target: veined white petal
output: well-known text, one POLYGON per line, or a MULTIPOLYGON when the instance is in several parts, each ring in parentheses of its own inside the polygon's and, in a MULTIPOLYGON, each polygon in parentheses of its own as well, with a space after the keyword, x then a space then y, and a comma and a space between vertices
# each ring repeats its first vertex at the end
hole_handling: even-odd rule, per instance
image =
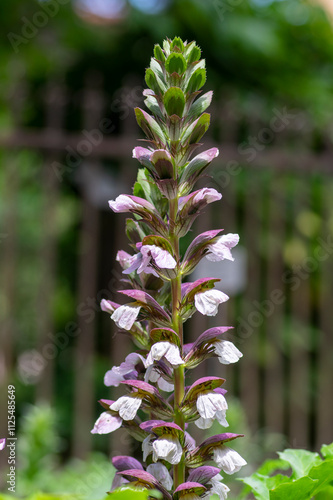
POLYGON ((166 392, 171 392, 175 389, 173 384, 166 381, 160 374, 154 365, 152 365, 147 368, 144 379, 147 382, 151 381, 149 382, 157 383, 158 387, 162 390, 166 392))
POLYGON ((206 419, 202 417, 201 417, 194 422, 197 427, 201 429, 207 429, 211 427, 214 421, 214 418, 208 418, 206 419))
POLYGON ((171 490, 171 489, 173 485, 173 481, 168 470, 166 466, 161 463, 154 463, 156 464, 151 464, 147 467, 146 471, 154 476, 167 490, 171 490))
POLYGON ((154 363, 152 362, 160 360, 164 356, 167 360, 173 366, 178 366, 183 364, 183 360, 182 360, 178 346, 175 345, 168 342, 157 342, 152 346, 150 351, 147 357, 146 363, 146 367, 148 367, 154 363))
POLYGON ((224 500, 227 499, 227 495, 230 490, 225 484, 220 482, 222 479, 222 475, 218 474, 212 478, 207 484, 212 486, 209 492, 208 499, 211 495, 215 494, 219 496, 220 500, 224 500))
POLYGON ((234 259, 231 253, 231 249, 237 245, 239 241, 239 235, 230 233, 219 237, 216 242, 209 245, 208 246, 209 253, 206 256, 207 259, 214 262, 220 261, 226 259, 233 261, 234 259))
POLYGON ((215 316, 218 311, 218 305, 228 300, 230 298, 221 291, 214 289, 203 292, 200 292, 195 295, 195 307, 201 314, 209 316, 215 316))
POLYGON ((248 463, 234 450, 225 446, 220 447, 214 448, 214 460, 218 466, 218 467, 222 468, 225 473, 229 474, 229 475, 239 471, 242 467, 248 463))
POLYGON ((203 393, 199 393, 196 404, 199 415, 205 419, 214 418, 217 412, 223 410, 227 410, 228 406, 225 397, 221 394, 207 391, 203 393))
POLYGON ((122 423, 122 419, 118 416, 113 416, 106 412, 103 412, 97 420, 95 424, 93 429, 91 431, 92 434, 106 434, 112 432, 117 429, 121 427, 122 423))
POLYGON ((118 327, 126 330, 130 330, 136 320, 141 308, 140 306, 123 305, 117 308, 113 313, 111 317, 114 321, 118 327))
POLYGON ((174 384, 168 382, 161 376, 160 376, 157 382, 159 388, 164 391, 167 392, 173 392, 174 390, 174 384))
POLYGON ((147 461, 146 460, 149 454, 153 452, 153 449, 152 442, 154 438, 153 436, 149 435, 143 440, 142 445, 143 457, 143 461, 147 461))
POLYGON ((174 269, 176 266, 176 261, 168 251, 161 248, 155 245, 143 245, 140 250, 144 258, 149 257, 149 260, 153 259, 158 267, 168 269, 174 269))
POLYGON ((174 436, 170 435, 165 435, 153 441, 153 460, 155 463, 159 459, 163 459, 167 461, 173 465, 179 463, 182 457, 183 451, 178 439, 174 436))
POLYGON ((232 342, 225 340, 219 340, 213 343, 214 350, 218 357, 220 363, 224 364, 228 364, 237 362, 243 355, 232 342))
POLYGON ((122 396, 110 406, 110 409, 119 413, 119 416, 125 420, 132 420, 135 418, 137 411, 141 405, 142 401, 141 397, 129 396, 122 396))
POLYGON ((228 427, 229 425, 226 419, 226 410, 216 411, 216 418, 220 424, 221 425, 225 427, 228 427))

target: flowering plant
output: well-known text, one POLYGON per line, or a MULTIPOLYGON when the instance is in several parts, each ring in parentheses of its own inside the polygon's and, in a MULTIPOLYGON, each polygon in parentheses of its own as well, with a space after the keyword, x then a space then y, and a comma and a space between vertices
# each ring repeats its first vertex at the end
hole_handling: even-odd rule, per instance
POLYGON ((241 434, 224 433, 208 438, 197 446, 186 427, 191 423, 202 429, 210 428, 215 418, 222 426, 227 427, 226 413, 228 406, 222 386, 225 380, 218 377, 203 377, 187 388, 185 382, 185 370, 193 369, 206 359, 216 355, 222 364, 236 363, 242 355, 233 343, 222 337, 230 327, 215 327, 203 332, 192 344, 183 342, 183 323, 197 311, 203 315, 216 316, 219 304, 228 300, 228 296, 213 287, 219 279, 207 278, 183 282, 203 257, 216 262, 225 259, 233 260, 231 251, 240 238, 235 234, 221 235, 222 230, 211 230, 196 236, 182 256, 178 242, 190 231, 193 222, 208 204, 220 200, 222 195, 213 188, 205 188, 193 191, 195 184, 203 177, 208 166, 219 153, 216 147, 192 157, 202 137, 209 127, 210 115, 205 111, 212 101, 212 91, 202 94, 200 90, 206 81, 205 59, 201 59, 201 50, 194 42, 188 43, 177 37, 154 47, 154 55, 144 77, 149 88, 143 92, 149 113, 139 108, 134 109, 137 121, 147 137, 146 147, 134 147, 133 156, 141 165, 133 195, 121 195, 108 203, 115 213, 129 212, 133 216, 126 221, 126 231, 133 253, 118 251, 117 260, 123 270, 126 289, 119 291, 131 300, 124 305, 102 299, 101 309, 109 313, 121 332, 128 332, 140 350, 127 356, 124 362, 106 373, 104 382, 108 386, 123 386, 127 393, 115 401, 101 399, 104 410, 91 432, 102 434, 112 432, 122 426, 133 436, 142 442, 144 467, 138 460, 127 456, 114 457, 112 461, 118 472, 113 483, 114 488, 125 482, 145 488, 159 490, 165 499, 177 499, 181 500, 205 498, 216 492, 223 499, 227 498, 228 487, 221 482, 221 470, 231 475, 247 463, 237 452, 227 445, 241 434), (217 466, 204 465, 212 459, 217 466), (141 420, 140 415, 148 414, 147 420, 141 420))

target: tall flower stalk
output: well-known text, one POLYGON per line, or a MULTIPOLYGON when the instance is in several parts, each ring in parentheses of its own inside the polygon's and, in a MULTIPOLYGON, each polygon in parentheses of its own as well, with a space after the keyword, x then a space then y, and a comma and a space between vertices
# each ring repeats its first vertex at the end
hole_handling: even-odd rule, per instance
POLYGON ((223 386, 225 380, 219 377, 204 377, 186 388, 186 372, 195 368, 208 357, 217 356, 222 365, 237 362, 242 355, 233 343, 222 337, 232 327, 214 327, 204 332, 192 343, 184 343, 183 325, 196 311, 207 316, 216 316, 219 304, 228 300, 228 296, 214 287, 218 279, 210 278, 199 279, 193 282, 185 280, 202 258, 212 261, 233 260, 231 251, 240 238, 235 234, 222 235, 222 230, 209 230, 195 237, 182 255, 179 241, 190 231, 194 221, 208 204, 220 200, 222 195, 212 188, 193 189, 198 180, 204 176, 208 166, 219 153, 216 147, 194 156, 200 140, 209 127, 210 115, 205 112, 212 100, 212 91, 200 95, 206 80, 205 60, 201 59, 201 50, 194 42, 188 43, 177 37, 154 47, 154 55, 144 77, 149 88, 143 91, 148 112, 136 107, 135 113, 138 124, 147 136, 145 147, 134 147, 133 156, 141 165, 132 195, 122 195, 108 204, 114 212, 128 212, 133 216, 126 221, 126 231, 133 253, 119 251, 116 258, 123 270, 125 289, 119 292, 131 299, 124 305, 102 299, 101 309, 109 313, 121 332, 129 334, 139 350, 128 355, 122 365, 114 367, 105 374, 106 386, 122 386, 127 393, 115 401, 100 399, 104 410, 93 428, 92 433, 106 434, 124 426, 142 445, 144 465, 133 457, 123 456, 114 457, 112 461, 117 471, 112 488, 124 483, 161 491, 165 499, 188 499, 205 498, 216 492, 222 499, 227 498, 228 487, 221 482, 221 468, 227 475, 238 471, 246 462, 236 451, 228 447, 228 442, 238 438, 240 434, 222 433, 207 439, 197 446, 187 429, 191 423, 202 429, 210 428, 216 418, 222 426, 227 427, 226 412, 228 407, 223 386), (214 461, 216 466, 205 464, 214 461))

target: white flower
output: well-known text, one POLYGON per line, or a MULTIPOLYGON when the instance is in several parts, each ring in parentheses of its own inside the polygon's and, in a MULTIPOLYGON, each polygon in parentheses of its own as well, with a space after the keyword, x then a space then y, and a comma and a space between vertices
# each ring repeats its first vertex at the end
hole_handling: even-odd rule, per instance
POLYGON ((142 445, 143 457, 143 461, 145 462, 149 454, 153 452, 153 449, 152 442, 154 438, 152 435, 149 435, 143 440, 142 445))
POLYGON ((204 201, 208 204, 209 203, 220 200, 222 198, 222 194, 213 188, 204 188, 199 190, 193 198, 193 202, 196 203, 200 203, 198 202, 204 201))
POLYGON ((146 383, 147 382, 151 381, 149 382, 157 383, 158 387, 162 390, 167 392, 171 392, 174 391, 174 384, 172 384, 166 381, 160 374, 157 368, 153 365, 152 365, 147 368, 144 379, 146 383))
POLYGON ((121 427, 122 423, 122 419, 118 416, 113 416, 107 412, 103 412, 97 420, 95 424, 93 429, 91 431, 92 434, 106 434, 114 431, 121 427))
POLYGON ((109 206, 113 211, 117 213, 126 212, 130 210, 131 209, 141 209, 142 207, 141 205, 133 201, 129 196, 121 194, 117 197, 115 201, 111 200, 109 202, 109 206))
POLYGON ((154 476, 167 490, 171 490, 171 489, 173 485, 173 481, 168 470, 166 466, 161 463, 157 463, 155 464, 151 464, 147 467, 146 471, 154 476))
POLYGON ((225 294, 218 290, 213 289, 204 292, 200 292, 195 295, 195 307, 201 314, 209 316, 215 316, 218 311, 218 305, 228 300, 230 298, 225 294))
POLYGON ((116 260, 118 261, 122 268, 126 270, 128 268, 134 263, 137 258, 138 254, 137 254, 133 256, 122 250, 119 250, 116 256, 116 260))
POLYGON ((5 448, 6 440, 5 438, 1 438, 0 441, 0 451, 4 449, 5 448))
POLYGON ((230 233, 219 237, 216 242, 211 244, 207 247, 210 253, 207 254, 206 257, 209 260, 215 262, 220 261, 226 259, 233 261, 234 259, 231 253, 231 249, 237 245, 239 241, 239 235, 230 233))
MULTIPOLYGON (((199 419, 194 422, 197 427, 201 429, 207 429, 211 427, 214 421, 214 418, 208 418, 206 419, 202 417, 199 418, 199 419)), ((226 410, 216 411, 215 417, 218 421, 223 427, 228 427, 229 425, 226 419, 226 410)))
POLYGON ((161 248, 155 245, 143 245, 140 250, 140 253, 133 257, 129 267, 125 270, 124 274, 129 274, 134 271, 137 270, 138 273, 144 272, 147 274, 152 274, 158 276, 155 270, 153 269, 152 264, 153 262, 158 267, 162 269, 174 269, 176 266, 176 261, 168 251, 161 248))
POLYGON ((125 376, 136 370, 135 367, 140 361, 144 364, 146 360, 140 354, 134 353, 130 353, 125 359, 125 361, 119 366, 114 366, 111 370, 107 371, 104 377, 104 384, 107 386, 111 386, 118 387, 120 383, 125 380, 125 376))
POLYGON ((142 401, 141 397, 133 396, 122 396, 110 406, 110 409, 118 412, 120 417, 127 421, 128 420, 132 420, 135 418, 137 411, 141 405, 142 401))
POLYGON ((118 327, 126 330, 130 330, 136 320, 141 308, 140 306, 123 305, 117 308, 110 317, 112 318, 118 327))
POLYGON ((198 412, 201 418, 194 422, 199 428, 204 429, 210 428, 213 422, 214 418, 217 418, 220 424, 224 426, 229 426, 225 418, 226 411, 228 407, 225 397, 221 394, 209 391, 205 391, 207 392, 200 393, 197 398, 196 404, 198 412))
POLYGON ((208 481, 207 485, 211 485, 211 489, 209 491, 203 498, 209 498, 212 496, 211 495, 215 494, 219 496, 220 500, 224 500, 227 499, 227 493, 231 490, 223 483, 221 483, 222 477, 220 474, 215 475, 210 481, 208 481))
POLYGON ((170 464, 174 465, 179 463, 182 457, 183 450, 177 437, 167 434, 169 435, 163 435, 157 439, 153 443, 153 461, 155 462, 159 459, 167 460, 170 464))
POLYGON ((222 468, 224 472, 230 475, 240 470, 242 466, 246 465, 247 463, 236 451, 223 445, 224 446, 214 448, 214 460, 218 466, 218 467, 222 468))
POLYGON ((237 362, 243 355, 232 342, 225 340, 218 340, 212 344, 214 348, 214 350, 218 357, 219 362, 223 364, 228 364, 237 362))
POLYGON ((171 365, 176 367, 183 364, 183 360, 182 360, 178 346, 177 346, 166 341, 164 342, 158 342, 153 345, 147 357, 146 364, 146 368, 150 366, 154 363, 154 360, 158 361, 164 356, 171 365))

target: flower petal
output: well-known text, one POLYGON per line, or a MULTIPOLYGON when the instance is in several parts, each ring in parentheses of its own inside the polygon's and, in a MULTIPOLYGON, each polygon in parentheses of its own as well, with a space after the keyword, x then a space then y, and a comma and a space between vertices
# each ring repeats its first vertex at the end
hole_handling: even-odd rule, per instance
POLYGON ((160 360, 164 356, 167 360, 172 366, 179 366, 183 364, 183 361, 180 355, 179 348, 175 345, 168 342, 157 342, 152 346, 150 351, 147 357, 146 363, 146 367, 150 366, 156 361, 160 360))
POLYGON ((214 460, 220 468, 222 468, 225 473, 229 475, 239 471, 242 467, 248 463, 234 450, 225 446, 220 447, 214 448, 214 460))
POLYGON ((170 435, 166 435, 156 439, 153 443, 153 460, 155 463, 158 459, 162 459, 167 461, 173 465, 177 464, 181 461, 183 451, 179 441, 176 437, 170 435))
POLYGON ((226 259, 233 261, 234 259, 232 255, 230 250, 238 244, 239 240, 239 235, 230 233, 229 234, 218 237, 216 241, 208 246, 209 253, 206 256, 207 259, 214 262, 220 261, 226 259))
POLYGON ((173 481, 168 470, 166 466, 161 463, 154 463, 156 464, 151 464, 146 468, 147 472, 153 475, 167 490, 171 490, 171 489, 173 485, 173 481))
POLYGON ((196 404, 198 412, 200 416, 206 419, 214 418, 217 411, 226 410, 228 407, 225 397, 221 394, 212 392, 205 393, 201 393, 198 395, 196 404))
POLYGON ((230 298, 225 294, 218 290, 212 289, 214 290, 210 290, 203 292, 195 294, 195 307, 201 314, 209 316, 215 316, 218 311, 218 305, 228 300, 230 298))
POLYGON ((136 320, 142 306, 123 305, 116 309, 113 313, 111 317, 114 321, 118 327, 126 330, 130 330, 136 320))
POLYGON ((118 412, 120 417, 127 421, 128 420, 132 420, 135 418, 137 411, 141 405, 142 401, 141 397, 129 396, 122 396, 110 406, 110 409, 118 412))
POLYGON ((232 342, 225 340, 218 340, 212 344, 220 362, 220 363, 224 364, 228 364, 237 362, 243 355, 232 342))
POLYGON ((106 434, 114 431, 121 427, 122 423, 122 419, 118 416, 113 416, 109 413, 107 412, 103 412, 97 420, 95 424, 93 429, 91 431, 92 434, 106 434))
POLYGON ((0 441, 0 451, 4 449, 5 448, 6 440, 5 438, 1 438, 0 441))

